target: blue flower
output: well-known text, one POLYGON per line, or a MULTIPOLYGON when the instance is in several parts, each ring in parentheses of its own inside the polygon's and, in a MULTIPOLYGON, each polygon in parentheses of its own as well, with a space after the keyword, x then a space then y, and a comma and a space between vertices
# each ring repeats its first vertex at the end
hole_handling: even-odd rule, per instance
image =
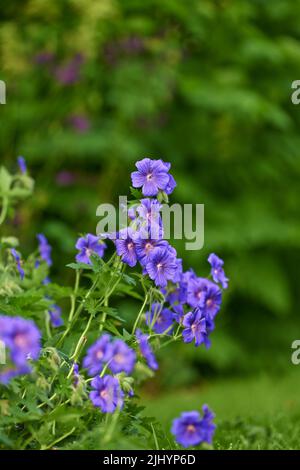
POLYGON ((205 296, 208 286, 208 280, 204 278, 200 278, 192 276, 191 276, 188 281, 187 288, 187 302, 192 308, 201 307, 204 305, 205 300, 205 296))
POLYGON ((157 199, 153 199, 145 198, 140 201, 140 205, 136 209, 138 216, 135 221, 141 229, 143 229, 148 236, 146 238, 151 238, 157 240, 161 240, 163 236, 163 229, 162 220, 161 216, 160 211, 162 207, 157 199))
POLYGON ((18 375, 31 372, 31 369, 28 363, 29 360, 37 360, 40 354, 41 346, 40 344, 41 336, 40 332, 33 321, 25 319, 21 317, 11 317, 0 315, 0 339, 9 351, 9 359, 13 364, 6 367, 0 376, 0 382, 7 383, 12 378, 18 375))
POLYGON ((131 175, 132 183, 133 187, 138 188, 142 187, 142 191, 144 196, 156 196, 160 190, 165 190, 169 184, 170 180, 170 176, 168 172, 170 168, 170 164, 166 163, 161 160, 152 160, 148 158, 144 158, 143 160, 136 162, 136 167, 138 171, 133 172, 131 175))
POLYGON ((136 338, 140 349, 141 355, 145 358, 148 365, 151 369, 156 370, 158 369, 158 364, 155 357, 151 347, 148 341, 148 335, 144 334, 143 334, 141 330, 137 330, 136 333, 136 338))
POLYGON ((168 242, 164 240, 160 240, 146 239, 148 238, 142 239, 143 238, 136 240, 136 251, 139 261, 140 262, 142 266, 146 266, 147 264, 151 259, 152 254, 154 249, 158 247, 162 248, 166 248, 168 246, 168 242))
POLYGON ((134 367, 136 359, 136 355, 134 350, 129 347, 126 343, 119 339, 118 339, 113 342, 112 349, 111 358, 109 364, 110 370, 115 374, 123 371, 130 375, 134 367))
POLYGON ((172 327, 174 323, 174 316, 171 310, 164 308, 162 309, 160 304, 154 302, 151 307, 151 311, 146 312, 146 322, 150 329, 153 329, 156 333, 161 334, 165 333, 166 334, 171 334, 172 330, 171 326, 172 327))
POLYGON ((178 305, 174 305, 173 304, 172 309, 174 313, 173 316, 176 322, 177 322, 180 324, 182 323, 184 315, 184 309, 182 304, 176 304, 178 305))
POLYGON ((199 309, 198 309, 193 312, 190 312, 185 315, 182 322, 184 329, 182 333, 184 342, 189 343, 195 340, 195 346, 199 346, 201 344, 205 341, 205 337, 207 333, 206 326, 206 318, 204 313, 199 309))
POLYGON ((202 304, 202 308, 203 308, 205 313, 209 318, 213 320, 220 309, 222 301, 222 291, 217 285, 210 281, 207 281, 207 285, 204 297, 204 300, 202 304))
POLYGON ((20 256, 14 248, 11 249, 11 254, 12 254, 16 262, 17 268, 20 275, 21 280, 23 280, 25 275, 25 273, 21 265, 21 258, 20 256))
POLYGON ((0 378, 0 383, 6 385, 14 378, 21 375, 29 374, 31 371, 31 367, 27 365, 18 366, 12 365, 8 365, 10 366, 5 366, 1 367, 0 378))
POLYGON ((196 446, 204 442, 211 444, 214 432, 216 427, 212 422, 214 415, 205 404, 203 408, 204 415, 202 419, 199 411, 183 412, 180 417, 173 420, 171 431, 177 442, 186 448, 196 446))
POLYGON ((223 260, 219 258, 216 254, 212 253, 211 253, 208 258, 208 262, 210 263, 211 267, 211 274, 213 278, 214 282, 220 283, 225 290, 228 286, 228 282, 229 280, 226 276, 223 268, 224 262, 223 260))
POLYGON ((84 237, 80 237, 77 241, 75 246, 80 251, 76 256, 76 261, 87 264, 91 264, 90 258, 92 254, 96 254, 100 257, 103 257, 106 248, 106 244, 102 241, 100 241, 99 237, 95 236, 91 234, 88 234, 84 237))
POLYGON ((49 314, 52 326, 56 328, 61 326, 64 324, 63 320, 61 316, 62 311, 60 307, 58 305, 54 304, 53 304, 49 310, 48 312, 49 314))
POLYGON ((112 348, 110 335, 104 334, 88 349, 87 354, 83 360, 83 367, 87 369, 89 376, 94 376, 102 371, 105 364, 111 360, 112 356, 112 348))
POLYGON ((121 408, 123 406, 123 402, 124 394, 121 389, 118 379, 115 378, 109 375, 106 375, 102 378, 97 376, 92 380, 91 385, 94 390, 90 392, 89 396, 92 402, 95 407, 99 407, 103 413, 113 413, 117 407, 121 408))
POLYGON ((23 156, 19 156, 17 159, 18 165, 20 170, 22 174, 25 174, 27 170, 26 162, 23 156))
POLYGON ((138 233, 130 227, 119 230, 118 237, 115 241, 117 255, 120 256, 122 261, 132 267, 136 266, 137 260, 136 245, 136 241, 138 237, 138 233))
POLYGON ((176 257, 168 248, 162 248, 158 247, 153 250, 149 260, 146 265, 146 270, 150 278, 155 282, 156 286, 163 287, 167 285, 168 280, 173 280, 174 277, 178 268, 176 257))
POLYGON ((50 266, 52 265, 51 253, 52 249, 48 242, 48 241, 44 234, 37 234, 37 238, 39 242, 39 250, 41 258, 50 266))
POLYGON ((175 180, 173 176, 171 175, 169 175, 169 181, 165 189, 164 190, 167 195, 171 194, 177 185, 175 180))

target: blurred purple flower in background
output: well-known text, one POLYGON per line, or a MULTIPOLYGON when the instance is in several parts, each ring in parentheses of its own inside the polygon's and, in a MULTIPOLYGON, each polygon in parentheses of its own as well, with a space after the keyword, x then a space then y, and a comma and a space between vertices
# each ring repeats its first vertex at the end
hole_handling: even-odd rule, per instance
POLYGON ((42 259, 43 260, 49 265, 47 266, 51 266, 52 264, 51 254, 52 248, 48 242, 47 237, 46 239, 45 235, 40 233, 41 234, 37 234, 37 238, 39 242, 39 252, 42 259))
POLYGON ((9 351, 9 358, 13 365, 9 365, 0 373, 0 382, 4 383, 8 383, 10 379, 18 375, 30 373, 31 372, 31 368, 28 363, 29 360, 36 360, 39 358, 41 347, 40 343, 41 337, 40 332, 33 321, 25 319, 21 317, 12 317, 0 315, 0 339, 9 351))
POLYGON ((141 354, 146 360, 147 364, 151 369, 156 370, 158 369, 158 364, 155 357, 152 349, 148 341, 148 336, 149 335, 143 334, 141 330, 137 330, 136 333, 136 337, 140 350, 141 354))
POLYGON ((56 67, 54 71, 54 75, 56 79, 60 84, 65 85, 72 85, 80 80, 81 67, 84 61, 83 54, 76 54, 73 58, 63 65, 56 67))
POLYGON ((20 156, 17 158, 18 166, 22 174, 25 174, 27 170, 27 167, 25 159, 23 156, 20 156))
POLYGON ((94 376, 102 372, 104 365, 111 359, 112 355, 112 348, 110 335, 104 334, 88 349, 87 354, 83 360, 83 367, 87 369, 90 376, 94 376))
POLYGON ((109 367, 114 374, 118 373, 123 371, 130 375, 134 367, 136 359, 136 355, 134 350, 129 347, 124 341, 118 339, 113 342, 112 348, 112 356, 109 363, 109 367))
POLYGON ((53 53, 48 51, 41 51, 34 56, 34 62, 39 65, 43 65, 51 63, 54 59, 54 57, 55 57, 53 53))
POLYGON ((74 183, 76 179, 74 173, 70 171, 66 170, 62 170, 56 174, 56 183, 60 186, 69 186, 74 183))
POLYGON ((183 412, 180 417, 173 420, 172 428, 171 431, 177 442, 186 448, 195 446, 205 442, 211 445, 214 432, 216 427, 214 423, 212 422, 215 416, 206 404, 202 409, 204 414, 203 419, 198 411, 183 412))
POLYGON ((62 311, 60 307, 58 305, 54 304, 48 312, 49 314, 52 326, 56 328, 62 326, 64 323, 62 317, 61 318, 62 311))
POLYGON ((14 248, 11 249, 11 254, 12 254, 16 262, 17 267, 21 280, 23 280, 25 275, 25 273, 21 265, 21 258, 20 256, 14 248))
POLYGON ((75 115, 71 115, 68 119, 68 121, 71 126, 76 132, 81 134, 85 133, 90 129, 91 125, 90 121, 85 115, 81 114, 73 114, 75 115))

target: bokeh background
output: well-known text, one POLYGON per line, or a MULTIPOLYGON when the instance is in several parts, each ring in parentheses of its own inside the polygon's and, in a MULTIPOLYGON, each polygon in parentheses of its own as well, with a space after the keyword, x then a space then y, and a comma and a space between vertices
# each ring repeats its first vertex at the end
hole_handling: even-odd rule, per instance
MULTIPOLYGON (((154 414, 168 426, 175 414, 207 403, 215 409, 219 426, 217 441, 227 448, 300 447, 297 424, 300 417, 300 367, 291 364, 291 342, 300 337, 299 305, 300 225, 299 211, 300 141, 300 108, 291 103, 291 82, 300 78, 300 2, 276 0, 200 0, 146 0, 9 0, 0 11, 0 78, 7 84, 7 104, 0 107, 0 160, 11 169, 16 168, 16 157, 23 154, 36 181, 34 198, 11 218, 8 231, 20 237, 24 254, 36 248, 36 232, 44 232, 53 246, 54 264, 51 277, 58 283, 72 282, 72 274, 65 266, 75 255, 74 243, 79 233, 96 231, 95 209, 102 202, 116 203, 119 194, 129 194, 130 175, 135 161, 145 156, 170 161, 178 185, 171 198, 172 202, 205 204, 205 247, 200 252, 184 251, 184 245, 177 242, 176 247, 186 268, 193 267, 200 276, 208 274, 207 255, 213 251, 223 257, 230 284, 209 351, 179 344, 162 351, 159 375, 147 383, 142 394, 147 413, 154 414)), ((129 323, 136 313, 136 304, 124 299, 116 299, 129 323)))

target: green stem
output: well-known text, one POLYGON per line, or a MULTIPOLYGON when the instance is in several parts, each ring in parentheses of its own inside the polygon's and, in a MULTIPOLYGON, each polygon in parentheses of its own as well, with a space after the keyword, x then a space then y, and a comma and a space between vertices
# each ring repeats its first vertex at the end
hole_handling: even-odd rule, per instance
POLYGON ((145 299, 141 308, 138 314, 133 327, 132 334, 132 336, 135 332, 139 322, 144 309, 147 303, 148 299, 148 294, 146 294, 145 299))
POLYGON ((50 449, 56 444, 59 442, 60 442, 66 438, 70 435, 75 431, 76 427, 73 427, 71 430, 59 438, 52 442, 49 446, 44 447, 43 446, 41 450, 46 450, 50 449))
POLYGON ((79 285, 80 275, 81 274, 80 270, 76 270, 76 274, 74 290, 71 296, 71 307, 68 319, 68 323, 71 323, 74 315, 76 303, 76 299, 79 285))
POLYGON ((8 199, 7 197, 3 197, 1 213, 0 214, 0 225, 4 222, 7 214, 8 208, 8 199))
POLYGON ((57 344, 58 348, 63 342, 66 336, 67 336, 75 322, 77 318, 80 314, 83 308, 85 303, 91 294, 95 289, 98 282, 98 277, 100 276, 97 276, 95 280, 83 299, 82 300, 79 305, 73 316, 73 321, 70 322, 67 328, 62 336, 59 340, 57 344))
POLYGON ((113 414, 112 417, 110 425, 107 431, 103 440, 104 443, 108 443, 111 439, 115 430, 116 426, 120 413, 120 408, 118 405, 118 407, 113 414))

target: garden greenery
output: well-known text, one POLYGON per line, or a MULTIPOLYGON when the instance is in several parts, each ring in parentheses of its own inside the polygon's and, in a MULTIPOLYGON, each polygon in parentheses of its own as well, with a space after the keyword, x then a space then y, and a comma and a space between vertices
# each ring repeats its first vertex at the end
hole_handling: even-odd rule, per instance
MULTIPOLYGON (((204 404, 201 413, 196 410, 186 410, 170 424, 171 434, 164 432, 156 421, 145 417, 139 403, 138 391, 143 380, 152 378, 159 366, 156 354, 159 349, 164 348, 164 354, 168 354, 167 344, 178 341, 210 347, 210 338, 222 300, 222 290, 227 288, 228 282, 223 269, 223 261, 215 254, 209 255, 210 273, 208 277, 198 277, 193 270, 183 271, 182 262, 175 250, 164 238, 164 229, 160 213, 161 201, 167 201, 177 183, 169 172, 171 165, 162 161, 145 158, 136 163, 137 170, 132 173, 132 198, 129 204, 128 226, 115 233, 98 236, 89 233, 78 238, 76 260, 67 266, 74 271, 74 287, 64 286, 51 281, 51 247, 43 234, 37 234, 37 249, 25 258, 21 242, 13 237, 2 237, 1 242, 0 285, 0 338, 6 349, 6 362, 0 368, 0 447, 20 449, 93 449, 114 448, 116 440, 120 448, 156 448, 193 447, 202 444, 211 446, 215 428, 213 412, 204 404), (113 297, 121 294, 135 299, 141 304, 132 327, 128 326, 125 312, 119 312, 114 306, 113 297), (63 299, 69 299, 69 311, 65 311, 59 306, 63 299), (107 244, 114 244, 115 248, 111 257, 106 257, 107 244), (152 238, 153 225, 159 237, 152 238)), ((18 173, 12 176, 3 166, 0 171, 1 225, 19 202, 30 196, 33 190, 33 182, 28 173, 25 158, 18 157, 18 173)))

